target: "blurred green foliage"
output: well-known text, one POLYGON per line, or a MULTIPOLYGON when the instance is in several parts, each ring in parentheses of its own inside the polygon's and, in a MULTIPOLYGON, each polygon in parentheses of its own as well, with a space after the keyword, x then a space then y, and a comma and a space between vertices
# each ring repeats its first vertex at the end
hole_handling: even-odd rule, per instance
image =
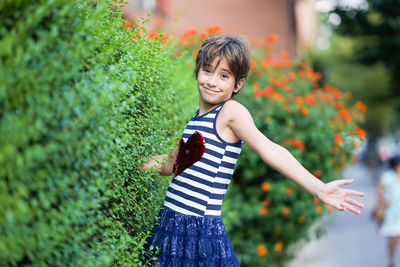
POLYGON ((390 132, 396 115, 395 108, 396 99, 386 97, 390 95, 391 87, 391 77, 390 73, 382 63, 378 63, 371 65, 363 65, 356 60, 357 47, 361 41, 354 38, 341 36, 334 33, 330 39, 331 44, 329 50, 319 50, 316 54, 314 62, 316 68, 322 73, 323 81, 338 87, 351 91, 356 98, 364 102, 368 107, 363 124, 368 133, 368 137, 370 141, 376 140, 380 136, 384 135, 390 132))
MULTIPOLYGON (((352 56, 361 64, 372 66, 371 68, 358 68, 364 73, 363 77, 368 77, 372 72, 377 71, 372 75, 378 79, 382 79, 381 83, 384 83, 385 87, 376 87, 372 89, 379 92, 371 94, 367 93, 361 95, 367 98, 370 106, 386 107, 380 112, 375 114, 372 110, 368 115, 367 120, 372 122, 374 114, 378 117, 393 108, 398 109, 394 111, 391 119, 387 118, 389 125, 383 125, 380 128, 374 127, 369 123, 371 131, 371 138, 374 139, 381 134, 387 134, 389 127, 400 128, 400 122, 398 119, 400 115, 400 7, 400 2, 397 0, 366 0, 368 7, 367 9, 353 8, 347 6, 339 5, 331 12, 339 15, 341 19, 341 23, 335 30, 336 33, 345 36, 354 41, 353 46, 354 52, 352 56), (388 105, 392 106, 390 109, 388 105)), ((371 79, 365 80, 364 87, 368 87, 371 79)), ((379 119, 374 122, 380 125, 379 119)))

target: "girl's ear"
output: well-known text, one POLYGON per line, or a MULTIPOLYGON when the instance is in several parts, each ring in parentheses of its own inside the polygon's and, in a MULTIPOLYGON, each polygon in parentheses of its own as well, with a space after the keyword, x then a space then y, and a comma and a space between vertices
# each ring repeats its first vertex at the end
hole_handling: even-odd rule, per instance
POLYGON ((233 93, 238 93, 241 88, 243 85, 246 79, 245 78, 241 78, 237 83, 237 84, 233 91, 235 92, 233 93))

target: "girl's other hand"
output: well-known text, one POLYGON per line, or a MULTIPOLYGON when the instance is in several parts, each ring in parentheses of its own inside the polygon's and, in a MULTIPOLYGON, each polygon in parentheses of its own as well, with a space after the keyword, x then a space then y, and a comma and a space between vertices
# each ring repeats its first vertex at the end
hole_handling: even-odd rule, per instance
POLYGON ((343 190, 342 186, 350 184, 355 180, 352 179, 345 179, 341 180, 336 180, 329 183, 325 184, 324 189, 318 194, 318 198, 326 204, 331 206, 341 211, 349 210, 349 211, 359 215, 361 212, 354 207, 364 208, 363 204, 347 196, 356 196, 363 197, 364 193, 359 191, 344 189, 343 190))

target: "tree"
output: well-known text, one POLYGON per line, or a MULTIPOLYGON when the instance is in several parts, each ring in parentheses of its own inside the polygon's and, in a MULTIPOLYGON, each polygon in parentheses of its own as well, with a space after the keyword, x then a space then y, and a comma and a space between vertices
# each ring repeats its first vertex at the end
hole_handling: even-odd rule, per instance
POLYGON ((363 64, 368 65, 379 63, 384 63, 391 75, 391 84, 390 89, 380 100, 384 101, 388 99, 396 99, 397 113, 400 114, 400 15, 400 0, 365 0, 368 5, 368 9, 356 8, 352 8, 339 4, 332 12, 340 16, 341 22, 335 31, 342 35, 362 39, 358 46, 356 55, 359 62, 363 64))

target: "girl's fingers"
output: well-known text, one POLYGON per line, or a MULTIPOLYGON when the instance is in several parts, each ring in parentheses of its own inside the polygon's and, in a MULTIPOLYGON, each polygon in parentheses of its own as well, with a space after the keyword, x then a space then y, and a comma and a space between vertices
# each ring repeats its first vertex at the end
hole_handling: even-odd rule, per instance
POLYGON ((355 208, 348 204, 344 203, 345 204, 341 204, 344 206, 345 210, 349 210, 351 212, 356 213, 354 214, 359 215, 361 212, 355 208))
POLYGON ((364 205, 361 203, 355 200, 348 198, 345 199, 346 202, 351 204, 360 208, 364 208, 364 205))
POLYGON ((353 183, 354 179, 343 179, 341 180, 337 180, 337 184, 340 186, 347 185, 353 183))
POLYGON ((364 193, 359 191, 353 190, 346 190, 346 195, 358 196, 363 197, 364 195, 364 193))

